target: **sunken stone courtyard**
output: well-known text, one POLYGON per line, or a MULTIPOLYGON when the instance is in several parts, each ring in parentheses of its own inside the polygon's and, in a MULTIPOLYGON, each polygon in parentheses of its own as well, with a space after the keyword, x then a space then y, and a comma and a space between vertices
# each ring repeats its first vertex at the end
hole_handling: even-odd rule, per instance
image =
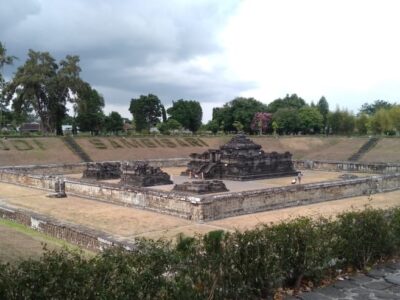
POLYGON ((362 207, 366 205, 397 205, 396 201, 391 202, 391 193, 397 194, 400 187, 400 165, 395 163, 369 163, 344 161, 303 160, 293 159, 290 152, 269 151, 266 146, 262 147, 247 136, 239 134, 217 148, 213 148, 181 158, 109 161, 64 164, 0 167, 0 183, 2 190, 0 213, 2 217, 15 220, 36 229, 91 249, 97 249, 120 243, 128 248, 137 236, 173 238, 180 232, 191 235, 217 229, 233 230, 251 228, 263 222, 276 222, 293 217, 302 212, 315 210, 323 215, 335 213, 337 204, 341 207, 362 207), (300 171, 303 176, 300 182, 292 183, 300 171))

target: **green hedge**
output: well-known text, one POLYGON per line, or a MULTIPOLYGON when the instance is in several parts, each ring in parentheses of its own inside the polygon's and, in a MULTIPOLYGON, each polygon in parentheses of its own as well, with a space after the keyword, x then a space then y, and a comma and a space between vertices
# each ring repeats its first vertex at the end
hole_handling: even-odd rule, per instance
POLYGON ((0 299, 194 299, 256 299, 270 297, 278 287, 297 286, 302 280, 313 281, 317 284, 321 279, 338 275, 337 270, 349 267, 362 269, 383 259, 400 254, 400 209, 384 210, 367 209, 361 212, 351 212, 340 215, 334 220, 301 218, 277 225, 263 226, 243 232, 233 232, 213 231, 203 236, 191 237, 179 236, 176 243, 160 240, 156 241, 141 239, 137 241, 135 250, 131 252, 120 249, 110 249, 92 258, 84 258, 78 253, 65 251, 57 252, 48 252, 39 260, 26 260, 17 265, 0 264, 0 299))

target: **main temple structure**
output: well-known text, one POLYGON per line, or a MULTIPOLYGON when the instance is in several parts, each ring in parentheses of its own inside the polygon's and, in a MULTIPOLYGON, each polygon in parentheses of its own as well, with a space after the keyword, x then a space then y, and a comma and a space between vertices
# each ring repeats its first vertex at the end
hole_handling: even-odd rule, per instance
POLYGON ((246 137, 244 134, 237 134, 231 141, 217 149, 211 149, 201 154, 194 153, 190 155, 191 160, 188 165, 188 169, 184 173, 190 176, 202 177, 204 179, 223 179, 243 181, 276 177, 295 176, 299 173, 293 168, 292 155, 290 152, 280 153, 274 152, 266 153, 261 149, 262 147, 246 137))

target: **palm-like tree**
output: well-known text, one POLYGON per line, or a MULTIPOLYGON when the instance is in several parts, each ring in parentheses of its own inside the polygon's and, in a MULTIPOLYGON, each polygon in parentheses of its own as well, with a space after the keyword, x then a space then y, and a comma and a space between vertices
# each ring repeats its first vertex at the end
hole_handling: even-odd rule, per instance
POLYGON ((2 75, 2 70, 4 65, 11 65, 16 57, 12 56, 7 56, 7 51, 3 44, 0 41, 0 129, 3 122, 3 118, 2 115, 6 105, 3 102, 1 93, 3 89, 5 83, 2 75))

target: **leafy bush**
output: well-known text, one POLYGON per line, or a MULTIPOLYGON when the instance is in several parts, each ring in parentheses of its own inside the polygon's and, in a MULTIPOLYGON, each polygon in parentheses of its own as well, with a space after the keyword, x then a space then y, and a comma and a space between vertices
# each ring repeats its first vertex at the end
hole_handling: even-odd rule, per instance
POLYGON ((176 148, 177 146, 176 144, 169 139, 167 138, 160 138, 160 141, 166 145, 167 147, 172 148, 176 148))
POLYGON ((156 148, 157 146, 151 139, 143 138, 141 139, 141 143, 145 145, 146 147, 151 148, 156 148))
POLYGON ((336 228, 338 237, 337 246, 337 252, 339 257, 344 259, 345 264, 361 269, 370 264, 371 264, 384 257, 392 254, 394 246, 390 226, 390 219, 385 215, 384 211, 378 210, 367 209, 360 212, 350 212, 339 215, 336 228))
POLYGON ((10 140, 11 144, 19 151, 25 151, 32 150, 33 148, 33 146, 29 144, 26 140, 10 140))
POLYGON ((32 140, 35 145, 41 150, 46 150, 46 148, 42 142, 36 139, 34 139, 32 140))
POLYGON ((95 146, 95 148, 100 149, 107 149, 107 146, 99 139, 95 138, 91 138, 90 140, 89 138, 89 142, 95 146))
POLYGON ((11 149, 6 145, 6 143, 1 140, 0 141, 0 150, 6 150, 7 151, 11 149))
POLYGON ((263 226, 243 232, 232 232, 214 231, 202 236, 191 237, 179 236, 175 244, 162 240, 156 241, 140 239, 135 242, 136 248, 131 252, 118 248, 110 249, 90 258, 85 258, 79 253, 64 250, 60 252, 47 252, 39 261, 31 260, 23 261, 18 265, 0 264, 0 299, 199 299, 256 299, 270 297, 276 288, 284 286, 298 286, 303 278, 317 282, 322 278, 334 274, 336 268, 346 266, 361 268, 374 263, 386 256, 400 253, 400 208, 386 211, 368 209, 361 212, 351 212, 339 215, 337 220, 301 218, 277 225, 263 226))
POLYGON ((392 211, 389 219, 390 221, 390 228, 392 236, 391 237, 393 240, 393 244, 394 250, 396 255, 400 255, 400 208, 397 208, 392 211))
POLYGON ((108 139, 108 140, 113 148, 116 149, 121 148, 125 148, 115 140, 113 139, 108 139))
POLYGON ((175 140, 178 144, 179 146, 184 147, 188 147, 190 146, 180 139, 176 138, 175 138, 175 140))

